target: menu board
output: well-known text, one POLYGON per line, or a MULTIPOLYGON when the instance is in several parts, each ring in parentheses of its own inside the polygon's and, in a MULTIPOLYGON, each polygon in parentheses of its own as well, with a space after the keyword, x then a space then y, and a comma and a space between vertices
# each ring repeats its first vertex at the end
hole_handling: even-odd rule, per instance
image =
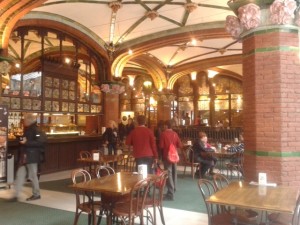
POLYGON ((7 142, 8 118, 8 109, 7 105, 0 105, 0 182, 6 182, 6 178, 7 170, 6 171, 7 165, 6 166, 7 161, 7 142))

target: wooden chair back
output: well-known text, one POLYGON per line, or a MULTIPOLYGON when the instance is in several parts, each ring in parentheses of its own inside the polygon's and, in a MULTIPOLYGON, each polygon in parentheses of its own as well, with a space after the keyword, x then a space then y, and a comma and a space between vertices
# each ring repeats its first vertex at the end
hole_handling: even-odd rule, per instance
POLYGON ((112 167, 108 166, 100 166, 102 165, 96 167, 96 177, 99 178, 101 177, 110 175, 115 174, 115 170, 112 167))
POLYGON ((92 156, 90 152, 88 151, 83 151, 85 150, 79 152, 79 157, 82 159, 87 158, 91 158, 92 156))
POLYGON ((192 176, 194 180, 196 168, 198 167, 200 170, 200 166, 199 163, 195 163, 194 158, 194 154, 192 146, 189 146, 185 148, 182 148, 182 163, 184 167, 184 175, 186 171, 186 167, 190 167, 192 176))
POLYGON ((229 180, 224 175, 220 174, 216 173, 218 174, 214 174, 213 177, 213 182, 216 188, 216 190, 220 190, 225 187, 228 186, 229 182, 229 180))
POLYGON ((136 162, 134 156, 133 158, 133 154, 132 156, 131 154, 126 157, 128 158, 125 158, 125 164, 124 171, 129 172, 137 172, 136 166, 136 162))
POLYGON ((143 213, 146 197, 148 194, 150 183, 151 183, 149 178, 147 178, 137 182, 132 189, 129 195, 129 199, 119 202, 116 203, 114 208, 113 209, 113 215, 116 217, 120 218, 122 224, 126 224, 133 225, 134 223, 134 218, 136 217, 140 217, 140 220, 143 220, 143 213))
POLYGON ((198 182, 198 186, 200 191, 207 210, 208 218, 209 225, 213 224, 212 223, 211 219, 212 217, 220 212, 219 207, 215 205, 207 203, 206 200, 207 199, 216 192, 216 189, 214 185, 211 181, 204 179, 199 179, 198 182))

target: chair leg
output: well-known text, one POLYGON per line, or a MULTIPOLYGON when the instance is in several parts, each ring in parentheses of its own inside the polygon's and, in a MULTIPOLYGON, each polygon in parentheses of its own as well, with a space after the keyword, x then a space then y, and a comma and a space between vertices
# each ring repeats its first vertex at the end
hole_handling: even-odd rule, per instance
POLYGON ((77 225, 80 214, 79 212, 78 214, 78 208, 75 213, 75 216, 73 225, 77 225))
POLYGON ((195 174, 194 173, 194 166, 192 164, 191 168, 192 178, 194 179, 195 174))
POLYGON ((99 215, 97 225, 100 225, 101 224, 102 216, 104 212, 104 211, 102 208, 99 213, 99 215))
POLYGON ((165 225, 165 221, 163 211, 163 207, 161 206, 159 206, 157 207, 160 213, 161 221, 163 225, 165 225))

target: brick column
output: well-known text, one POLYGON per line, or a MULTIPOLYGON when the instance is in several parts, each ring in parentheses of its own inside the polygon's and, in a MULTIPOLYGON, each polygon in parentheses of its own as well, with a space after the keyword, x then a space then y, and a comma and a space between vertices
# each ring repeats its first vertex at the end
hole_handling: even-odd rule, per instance
POLYGON ((244 167, 247 180, 257 180, 257 174, 260 172, 266 172, 268 176, 268 181, 287 185, 296 186, 300 185, 300 92, 299 38, 298 30, 281 27, 254 32, 243 38, 243 69, 244 101, 244 114, 245 152, 245 162, 244 167))
POLYGON ((157 105, 157 122, 159 122, 160 120, 167 121, 165 120, 170 120, 171 118, 171 103, 168 101, 169 102, 159 101, 157 105))
POLYGON ((244 95, 243 124, 245 143, 245 159, 244 163, 245 179, 257 181, 259 172, 267 173, 267 181, 290 186, 300 186, 300 86, 299 37, 300 11, 297 7, 297 2, 292 0, 281 1, 275 0, 262 1, 258 0, 237 0, 228 2, 229 7, 234 11, 237 16, 226 16, 226 30, 236 39, 240 39, 243 44, 243 83, 244 95))
POLYGON ((107 94, 104 94, 103 106, 104 110, 104 117, 102 122, 101 120, 101 125, 103 126, 107 126, 109 120, 112 120, 116 122, 117 123, 120 116, 119 107, 119 95, 117 94, 105 93, 107 94))

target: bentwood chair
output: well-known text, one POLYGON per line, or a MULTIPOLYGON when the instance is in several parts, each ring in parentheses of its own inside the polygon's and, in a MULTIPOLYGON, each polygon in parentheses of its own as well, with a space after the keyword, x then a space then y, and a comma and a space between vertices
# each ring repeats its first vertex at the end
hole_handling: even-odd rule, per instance
POLYGON ((194 157, 193 150, 192 146, 188 146, 188 147, 182 149, 182 161, 184 168, 184 176, 186 172, 186 168, 189 167, 191 168, 191 173, 194 180, 195 174, 195 170, 196 172, 198 167, 199 171, 199 177, 201 174, 199 167, 200 169, 200 164, 195 162, 194 161, 194 157))
POLYGON ((280 213, 272 213, 268 215, 269 224, 272 225, 299 225, 300 223, 300 195, 299 195, 294 212, 294 214, 292 215, 280 213))
POLYGON ((160 214, 162 224, 165 225, 165 221, 163 211, 163 204, 162 206, 163 200, 164 189, 168 175, 168 171, 163 171, 159 176, 152 179, 151 180, 150 191, 150 195, 148 195, 145 201, 145 208, 147 212, 147 218, 151 220, 153 225, 156 225, 156 208, 157 208, 160 214), (152 208, 153 206, 153 219, 151 213, 148 208, 152 208))
MULTIPOLYGON (((255 211, 248 209, 244 209, 238 208, 231 210, 228 208, 223 207, 223 209, 234 215, 236 215, 243 216, 252 221, 256 220, 258 216, 258 213, 255 211)), ((213 182, 217 191, 218 191, 228 186, 229 182, 230 183, 228 179, 224 175, 220 174, 214 174, 213 177, 213 182)))
POLYGON ((231 161, 232 162, 226 163, 227 171, 227 177, 229 174, 228 175, 229 171, 231 175, 231 180, 232 178, 234 170, 235 172, 236 170, 237 174, 239 180, 244 177, 244 171, 243 167, 244 161, 244 155, 243 151, 239 151, 241 152, 237 152, 232 156, 231 161))
MULTIPOLYGON (((96 221, 96 212, 102 210, 102 205, 100 201, 93 201, 93 194, 94 193, 85 191, 75 190, 76 200, 76 209, 75 214, 74 225, 77 225, 79 217, 81 214, 83 212, 88 214, 88 224, 91 224, 91 220, 93 217, 93 221, 96 221)), ((91 180, 91 177, 88 171, 81 169, 77 169, 73 171, 72 170, 71 176, 73 184, 75 184, 81 182, 85 182, 91 180)), ((99 221, 101 220, 99 216, 99 221)))
POLYGON ((145 202, 146 197, 148 193, 150 184, 150 179, 147 178, 137 182, 131 190, 129 197, 127 200, 116 202, 112 210, 112 212, 113 216, 118 218, 121 219, 122 224, 126 225, 124 224, 133 225, 134 221, 135 217, 140 219, 140 224, 144 225, 143 224, 143 214, 145 202))
POLYGON ((108 166, 102 166, 100 165, 96 167, 96 177, 99 178, 101 177, 110 175, 115 174, 115 170, 112 167, 108 166))
POLYGON ((125 164, 124 171, 129 172, 135 172, 137 171, 136 166, 136 162, 134 157, 132 156, 134 155, 129 154, 125 160, 125 164))
POLYGON ((216 190, 221 190, 223 188, 228 186, 229 182, 229 181, 224 175, 220 174, 216 173, 218 174, 214 174, 213 177, 213 182, 216 188, 216 190))
POLYGON ((92 157, 90 152, 88 151, 83 151, 85 150, 81 151, 80 150, 79 155, 81 159, 87 158, 91 158, 92 157))
POLYGON ((234 224, 233 221, 236 221, 235 225, 236 224, 251 224, 251 223, 246 217, 238 215, 233 215, 231 214, 226 210, 218 205, 208 203, 206 200, 207 199, 216 192, 216 188, 212 182, 208 180, 204 179, 199 179, 198 182, 198 186, 206 206, 208 217, 208 225, 230 225, 234 224))

